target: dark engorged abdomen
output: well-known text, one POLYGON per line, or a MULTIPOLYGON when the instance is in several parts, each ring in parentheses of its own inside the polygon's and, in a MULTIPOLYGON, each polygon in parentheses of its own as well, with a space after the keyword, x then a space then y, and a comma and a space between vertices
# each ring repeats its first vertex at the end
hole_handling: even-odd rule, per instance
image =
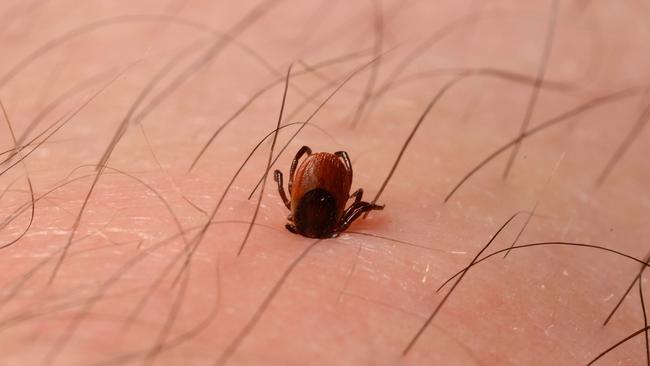
POLYGON ((337 220, 337 201, 329 192, 323 189, 318 188, 307 192, 302 196, 295 209, 293 216, 293 221, 298 232, 305 236, 316 238, 322 238, 329 237, 336 226, 337 220))

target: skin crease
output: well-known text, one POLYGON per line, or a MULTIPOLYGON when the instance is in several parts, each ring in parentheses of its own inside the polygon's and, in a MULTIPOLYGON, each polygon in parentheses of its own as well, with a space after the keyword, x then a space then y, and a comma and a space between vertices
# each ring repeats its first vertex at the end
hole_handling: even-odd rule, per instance
MULTIPOLYGON (((633 96, 596 107, 523 140, 508 178, 502 178, 510 150, 482 168, 444 204, 445 196, 463 176, 486 156, 518 136, 541 60, 552 7, 551 1, 443 1, 307 2, 288 0, 275 4, 204 65, 137 123, 131 123, 107 163, 73 235, 71 231, 93 180, 94 169, 131 106, 151 79, 193 42, 206 42, 201 50, 182 57, 135 111, 136 120, 146 104, 215 42, 214 34, 168 20, 115 22, 77 36, 47 52, 0 86, 0 95, 18 139, 42 110, 77 84, 87 86, 61 101, 29 135, 33 137, 76 108, 116 77, 104 91, 26 159, 0 176, 0 210, 3 220, 22 206, 21 214, 0 229, 0 244, 14 241, 30 224, 31 202, 26 170, 36 198, 33 222, 25 236, 0 253, 0 362, 4 365, 189 364, 276 365, 582 365, 645 324, 636 285, 606 328, 601 324, 639 271, 639 263, 595 249, 555 246, 516 249, 505 259, 498 255, 472 268, 406 356, 401 353, 444 296, 435 292, 443 281, 466 266, 511 214, 537 210, 516 244, 561 241, 601 245, 644 260, 648 252, 650 134, 642 129, 601 187, 596 179, 647 107, 648 11, 642 1, 600 2, 560 0, 553 41, 544 78, 561 84, 541 87, 528 130, 597 97, 633 86, 639 88, 633 96), (375 196, 409 134, 430 101, 460 69, 496 69, 526 77, 524 83, 486 73, 466 77, 447 92, 425 117, 378 202, 387 208, 355 223, 338 238, 317 242, 285 231, 287 213, 269 173, 255 223, 239 256, 259 195, 246 199, 267 165, 271 142, 265 142, 236 179, 191 258, 188 275, 177 277, 186 253, 250 149, 276 126, 282 95, 281 81, 224 129, 190 173, 187 168, 216 129, 262 87, 283 77, 290 63, 294 63, 285 109, 286 122, 304 121, 346 76, 386 51, 382 57, 353 77, 312 119, 277 161, 287 183, 290 159, 303 144, 317 151, 347 150, 353 160, 353 191, 363 186, 368 202, 375 196), (374 100, 362 102, 368 90, 380 90, 395 68, 409 58, 413 59, 393 87, 374 100), (416 57, 411 55, 427 38, 459 19, 466 19, 416 57), (299 76, 306 66, 364 50, 361 56, 299 76), (291 117, 306 97, 331 82, 331 86, 291 117), (242 43, 262 56, 267 66, 242 49, 242 43), (352 232, 368 233, 416 244, 410 245, 352 232), (53 272, 70 237, 72 241, 57 271, 53 272), (45 195, 65 179, 71 183, 45 195)), ((259 3, 167 0, 119 2, 5 1, 0 6, 1 75, 56 36, 98 20, 126 15, 155 14, 183 18, 224 33, 259 3)), ((646 365, 645 339, 641 334, 597 362, 601 365, 646 365)), ((486 252, 509 247, 528 218, 519 214, 486 252)), ((0 150, 15 149, 10 131, 3 119, 0 150)), ((276 154, 298 126, 283 128, 274 147, 276 154)))

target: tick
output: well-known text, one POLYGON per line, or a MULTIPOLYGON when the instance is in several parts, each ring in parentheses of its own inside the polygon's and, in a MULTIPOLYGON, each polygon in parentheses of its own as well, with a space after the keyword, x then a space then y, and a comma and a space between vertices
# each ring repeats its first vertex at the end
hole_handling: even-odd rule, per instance
POLYGON ((314 238, 326 238, 335 237, 342 232, 363 213, 372 210, 383 210, 384 206, 362 201, 363 189, 359 189, 351 195, 349 194, 353 177, 351 161, 346 151, 338 151, 333 154, 324 152, 313 153, 308 146, 303 146, 297 153, 292 161, 289 176, 288 188, 290 199, 286 195, 283 185, 283 175, 281 171, 275 170, 273 179, 277 182, 279 194, 285 205, 290 211, 286 228, 291 232, 314 238), (347 201, 354 196, 354 202, 346 208, 347 201), (298 165, 299 161, 306 153, 307 157, 298 165))

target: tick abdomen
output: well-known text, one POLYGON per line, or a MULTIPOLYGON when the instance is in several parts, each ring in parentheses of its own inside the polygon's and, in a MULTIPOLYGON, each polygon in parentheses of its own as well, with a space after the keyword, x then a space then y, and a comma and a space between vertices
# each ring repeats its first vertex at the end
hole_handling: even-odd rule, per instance
POLYGON ((352 177, 339 157, 333 154, 321 152, 313 154, 306 158, 299 166, 295 174, 291 195, 291 201, 296 205, 292 208, 295 218, 295 210, 306 193, 318 189, 322 189, 331 195, 335 201, 337 214, 342 213, 345 207, 351 187, 352 177))

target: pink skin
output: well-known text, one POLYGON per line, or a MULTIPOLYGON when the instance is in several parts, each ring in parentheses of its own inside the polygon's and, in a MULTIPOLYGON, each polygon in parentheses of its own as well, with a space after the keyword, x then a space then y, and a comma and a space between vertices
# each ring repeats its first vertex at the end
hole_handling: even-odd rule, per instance
MULTIPOLYGON (((643 259, 648 253, 650 131, 642 130, 600 188, 594 182, 646 107, 648 7, 641 2, 561 1, 546 79, 564 84, 541 89, 528 130, 594 98, 631 86, 641 86, 636 95, 594 108, 524 140, 507 180, 501 179, 510 149, 480 170, 444 204, 443 200, 455 184, 484 157, 518 136, 546 39, 550 2, 495 1, 381 1, 381 13, 372 2, 307 2, 286 0, 236 37, 273 66, 275 74, 233 43, 191 77, 138 124, 130 124, 107 164, 142 181, 105 169, 73 233, 72 229, 92 180, 93 167, 83 167, 67 179, 86 176, 45 195, 79 165, 97 164, 133 102, 154 76, 184 48, 199 39, 215 42, 208 32, 166 21, 120 22, 80 35, 46 53, 0 87, 0 94, 18 138, 45 106, 79 83, 105 72, 105 76, 57 106, 30 134, 31 138, 85 101, 121 71, 122 75, 32 155, 0 177, 0 210, 3 219, 22 206, 21 214, 0 230, 0 243, 12 242, 29 226, 31 205, 26 168, 37 200, 32 224, 24 237, 1 251, 0 364, 88 365, 102 362, 174 365, 203 364, 328 365, 574 365, 587 364, 605 349, 644 326, 636 285, 606 328, 602 323, 641 267, 635 261, 594 249, 552 245, 514 250, 505 260, 500 254, 471 269, 405 357, 402 352, 450 288, 436 294, 437 286, 468 264, 507 219, 518 211, 537 211, 516 244, 567 241, 600 245, 643 259), (270 143, 264 143, 235 181, 205 234, 193 242, 250 149, 276 125, 282 93, 282 82, 261 97, 218 136, 190 174, 186 171, 208 137, 260 88, 283 75, 294 61, 285 117, 329 79, 336 83, 373 58, 372 52, 392 50, 356 76, 310 121, 314 126, 306 126, 275 165, 287 175, 291 158, 300 146, 309 145, 315 152, 347 150, 354 166, 353 191, 363 186, 367 202, 375 196, 409 134, 432 97, 462 68, 493 68, 526 77, 517 82, 487 73, 467 77, 449 90, 425 117, 378 202, 387 208, 355 223, 338 238, 317 242, 285 231, 287 213, 269 173, 259 212, 241 255, 237 256, 259 197, 246 198, 267 165, 270 143), (476 12, 484 18, 461 24, 411 63, 398 78, 406 80, 363 107, 365 112, 354 128, 354 116, 373 72, 377 78, 372 90, 380 89, 395 67, 434 32, 476 12), (304 62, 311 64, 370 47, 369 54, 300 77, 304 62), (171 287, 186 259, 184 255, 155 287, 171 260, 198 242, 188 273, 171 287), (48 257, 50 261, 14 291, 22 278, 48 257), (376 234, 422 246, 415 247, 353 232, 376 234), (55 266, 70 239, 71 243, 56 272, 55 266), (149 300, 134 314, 142 298, 150 293, 149 300)), ((96 20, 128 14, 170 14, 225 31, 259 2, 170 1, 121 2, 4 2, 0 7, 1 74, 7 72, 24 57, 58 35, 96 20)), ((643 333, 599 361, 603 365, 646 365, 645 339, 643 333)), ((499 236, 487 253, 510 246, 527 218, 520 214, 499 236)), ((157 94, 197 58, 196 51, 179 62, 152 94, 157 94)), ((304 121, 331 92, 330 88, 288 122, 304 121)), ((0 140, 2 152, 16 147, 3 119, 0 140)), ((282 129, 274 151, 278 151, 298 126, 282 129)))

